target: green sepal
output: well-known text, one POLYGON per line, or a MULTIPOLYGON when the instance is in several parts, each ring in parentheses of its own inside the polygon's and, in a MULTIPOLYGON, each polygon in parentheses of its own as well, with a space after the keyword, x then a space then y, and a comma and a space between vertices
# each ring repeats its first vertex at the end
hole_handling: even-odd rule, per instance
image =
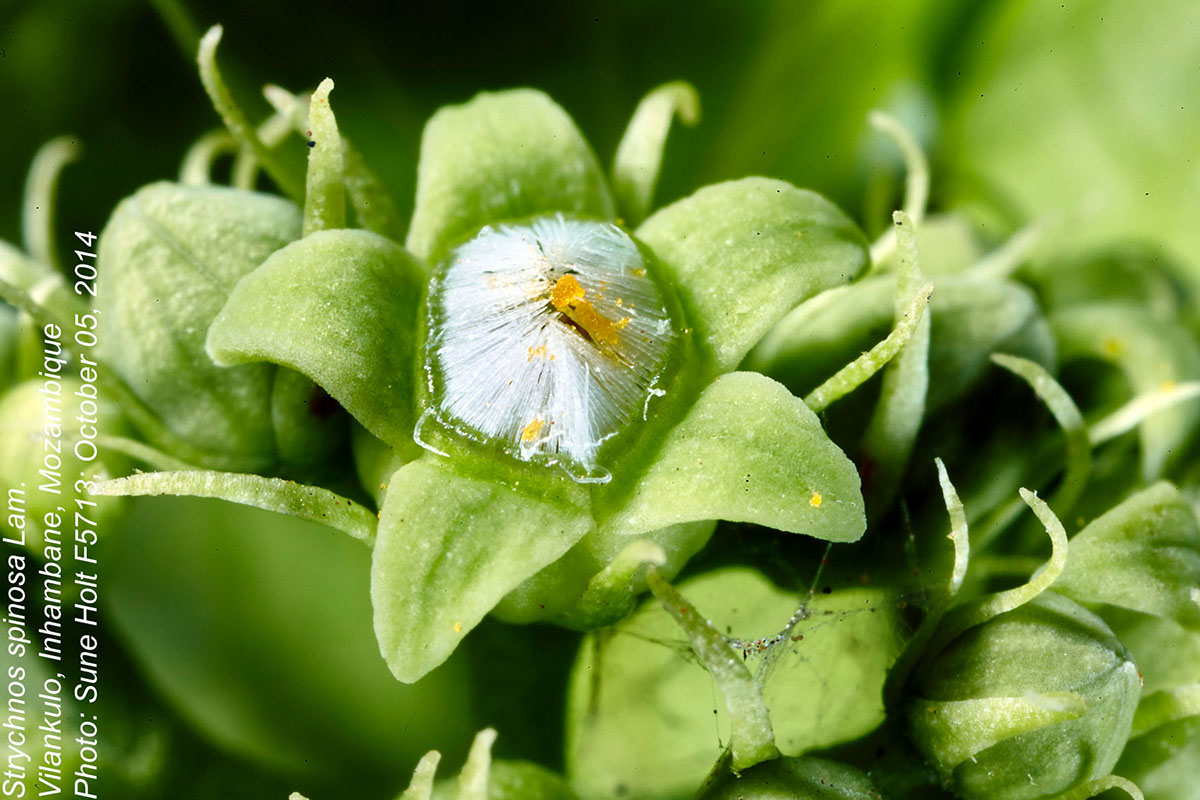
POLYGON ((145 187, 119 204, 100 238, 96 307, 101 319, 99 353, 141 403, 161 421, 168 431, 207 455, 205 466, 227 469, 265 469, 276 461, 271 401, 274 368, 267 365, 249 365, 226 370, 214 364, 203 347, 208 328, 240 278, 257 268, 270 254, 300 235, 300 213, 293 204, 274 196, 226 188, 156 183, 145 187))
POLYGON ((373 233, 354 230, 319 231, 278 251, 237 285, 210 328, 207 346, 213 360, 223 366, 269 360, 308 375, 376 436, 393 446, 411 439, 413 427, 413 389, 415 366, 415 331, 423 282, 421 266, 399 246, 373 233))
POLYGON ((1193 630, 1200 630, 1200 527, 1191 506, 1172 484, 1161 482, 1133 495, 1091 523, 1072 539, 1065 569, 1054 588, 1079 602, 1108 604, 1169 618, 1193 630))
POLYGON ((429 262, 437 262, 449 246, 493 222, 559 211, 584 216, 613 218, 614 204, 596 157, 568 114, 544 93, 528 88, 481 94, 464 104, 443 107, 427 122, 422 136, 414 212, 406 243, 409 250, 429 262))
MULTIPOLYGON (((1157 317, 1148 310, 1122 303, 1097 303, 1070 307, 1050 315, 1050 324, 1060 345, 1060 354, 1064 365, 1075 360, 1100 359, 1119 369, 1135 395, 1157 390, 1164 386, 1200 378, 1200 348, 1185 328, 1170 320, 1157 317)), ((1195 403, 1184 403, 1147 417, 1139 426, 1142 445, 1142 474, 1148 480, 1158 477, 1194 436, 1200 420, 1200 407, 1195 403)))
POLYGON ((372 565, 371 593, 374 609, 374 624, 381 651, 394 675, 403 682, 414 682, 444 661, 473 627, 509 592, 535 573, 562 556, 593 527, 586 491, 566 478, 512 482, 510 472, 480 463, 469 478, 466 474, 468 465, 430 456, 407 464, 392 476, 381 511, 372 565))
POLYGON ((760 178, 747 178, 709 186, 655 213, 635 231, 666 266, 679 290, 686 314, 721 372, 736 368, 744 356, 775 323, 803 301, 823 291, 852 281, 869 263, 866 242, 861 230, 840 210, 825 198, 782 181, 760 178))
POLYGON ((669 432, 659 452, 625 504, 605 524, 632 537, 681 523, 713 519, 754 523, 835 542, 855 541, 865 532, 865 521, 859 476, 852 462, 826 435, 815 413, 778 383, 756 373, 732 373, 719 377, 703 393, 681 422, 669 432))

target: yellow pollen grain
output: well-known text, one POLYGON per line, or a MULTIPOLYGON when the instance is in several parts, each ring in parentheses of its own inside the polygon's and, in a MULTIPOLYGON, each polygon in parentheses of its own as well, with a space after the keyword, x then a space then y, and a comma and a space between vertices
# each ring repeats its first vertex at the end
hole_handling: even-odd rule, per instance
POLYGON ((535 347, 529 347, 527 361, 531 361, 536 357, 544 357, 547 353, 547 349, 545 345, 539 345, 535 347))
POLYGON ((644 277, 647 273, 646 269, 642 268, 637 269, 633 270, 633 274, 637 277, 644 277))
POLYGON ((596 342, 609 347, 616 347, 619 342, 618 331, 628 324, 628 320, 615 322, 608 319, 598 312, 590 302, 585 299, 586 291, 573 275, 568 274, 561 277, 555 284, 551 292, 551 302, 555 309, 567 317, 596 342))
POLYGON ((463 629, 463 623, 456 621, 452 626, 455 633, 461 633, 463 629))
POLYGON ((814 491, 810 498, 810 506, 814 508, 819 508, 823 501, 822 495, 818 492, 814 491))
POLYGON ((1111 337, 1104 340, 1102 344, 1103 353, 1111 357, 1116 357, 1122 354, 1125 348, 1125 343, 1119 338, 1111 337))
POLYGON ((542 418, 538 417, 532 420, 523 428, 521 436, 522 441, 528 443, 535 441, 538 437, 545 425, 545 421, 542 418))

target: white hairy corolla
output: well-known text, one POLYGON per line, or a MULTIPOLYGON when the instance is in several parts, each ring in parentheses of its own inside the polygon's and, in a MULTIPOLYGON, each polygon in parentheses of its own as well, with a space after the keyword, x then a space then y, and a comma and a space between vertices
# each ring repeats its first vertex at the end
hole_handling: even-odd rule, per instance
POLYGON ((605 482, 612 476, 597 460, 602 445, 638 418, 645 418, 651 399, 664 393, 660 385, 677 334, 658 285, 648 273, 645 258, 633 240, 613 223, 569 219, 561 215, 538 217, 526 223, 489 226, 450 253, 433 278, 430 287, 425 362, 431 406, 414 433, 418 444, 437 450, 421 437, 422 423, 431 418, 446 428, 474 441, 495 444, 519 460, 559 465, 578 482, 605 482))

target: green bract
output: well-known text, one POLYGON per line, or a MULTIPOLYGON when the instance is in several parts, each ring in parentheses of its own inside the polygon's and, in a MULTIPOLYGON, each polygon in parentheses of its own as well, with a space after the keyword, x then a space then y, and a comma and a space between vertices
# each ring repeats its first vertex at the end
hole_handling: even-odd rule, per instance
MULTIPOLYGON (((274 253, 236 285, 208 332, 207 351, 219 365, 269 361, 296 369, 319 384, 402 462, 383 492, 371 574, 376 633, 393 673, 410 682, 435 667, 496 604, 509 619, 547 619, 585 629, 620 618, 644 585, 626 548, 658 545, 666 574, 673 574, 721 519, 755 522, 832 541, 855 541, 865 528, 857 472, 801 401, 764 376, 731 372, 756 340, 799 302, 858 276, 868 260, 862 233, 830 202, 782 182, 755 178, 715 185, 658 212, 630 234, 613 222, 613 201, 593 154, 565 112, 539 91, 491 93, 439 112, 428 124, 420 158, 416 206, 405 250, 373 233, 341 230, 318 231, 274 253), (551 337, 541 339, 495 323, 492 292, 511 292, 511 311, 551 337), (484 356, 460 388, 450 373, 475 352, 484 356), (430 278, 442 305, 424 314, 420 302, 430 278), (658 326, 640 325, 648 314, 661 316, 658 326)), ((627 179, 655 179, 642 168, 627 179)))

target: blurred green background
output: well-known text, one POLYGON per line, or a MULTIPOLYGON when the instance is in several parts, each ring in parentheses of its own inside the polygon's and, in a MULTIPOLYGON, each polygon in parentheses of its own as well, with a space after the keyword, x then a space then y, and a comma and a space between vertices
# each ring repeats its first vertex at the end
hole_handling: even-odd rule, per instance
POLYGON ((0 174, 0 237, 16 237, 19 190, 28 160, 40 143, 59 133, 75 133, 85 145, 85 157, 63 179, 62 225, 100 227, 116 200, 148 181, 173 176, 187 143, 216 124, 188 55, 195 37, 215 21, 227 28, 219 56, 238 97, 261 117, 268 109, 258 90, 268 80, 299 92, 332 75, 339 121, 393 190, 402 209, 410 204, 421 124, 440 104, 464 100, 479 90, 529 84, 546 90, 568 108, 606 162, 638 98, 660 82, 683 77, 699 87, 705 111, 699 128, 674 133, 658 198, 666 202, 708 182, 758 173, 781 177, 832 196, 870 229, 877 226, 893 203, 897 156, 887 144, 867 136, 865 114, 874 107, 889 109, 918 132, 935 157, 935 204, 970 203, 984 207, 979 217, 999 228, 1039 215, 1080 241, 1135 237, 1161 242, 1178 258, 1200 261, 1200 234, 1193 218, 1200 195, 1200 78, 1200 5, 1186 0, 1047 2, 1023 0, 946 0, 799 2, 780 0, 645 2, 376 3, 356 0, 334 5, 307 0, 245 4, 207 0, 116 0, 103 4, 8 1, 0 11, 0 106, 7 110, 0 174))
MULTIPOLYGON (((218 58, 235 94, 256 120, 269 112, 260 90, 269 81, 300 92, 331 75, 339 124, 391 189, 402 211, 410 210, 421 125, 439 105, 465 100, 479 90, 528 85, 544 89, 569 110, 606 164, 639 98, 659 83, 682 78, 697 85, 704 109, 700 126, 671 133, 657 199, 664 204, 710 182, 752 174, 780 177, 832 197, 874 234, 899 202, 902 174, 899 153, 867 130, 866 114, 877 107, 892 112, 920 137, 933 161, 932 209, 963 208, 984 240, 997 241, 1025 223, 1037 220, 1056 253, 1129 240, 1145 242, 1200 283, 1200 3, 1190 0, 1043 2, 1039 0, 913 0, 909 2, 742 0, 469 3, 276 2, 0 0, 0 238, 19 243, 22 187, 30 159, 41 143, 64 132, 78 136, 85 154, 63 174, 58 212, 59 242, 78 228, 100 231, 116 201, 148 182, 175 177, 188 144, 218 124, 194 70, 194 41, 213 22, 226 26, 218 58)), ((543 660, 564 669, 571 656, 569 642, 495 626, 474 637, 479 647, 460 668, 474 674, 472 725, 515 713, 497 698, 509 691, 518 705, 549 713, 560 686, 478 687, 496 678, 495 658, 543 660)), ((212 748, 228 718, 175 708, 188 722, 179 736, 204 775, 236 774, 247 796, 274 796, 294 783, 281 756, 235 773, 212 748)), ((515 724, 519 733, 499 742, 498 751, 558 765, 561 723, 529 713, 515 724)), ((125 553, 126 606, 150 611, 189 590, 186 570, 158 587, 137 577, 138 554, 125 553)), ((155 686, 150 703, 176 703, 184 688, 144 665, 127 669, 155 686)), ((239 548, 234 535, 203 550, 209 571, 253 560, 250 547, 227 559, 212 548, 239 548)), ((171 663, 151 652, 156 641, 125 632, 119 637, 134 662, 171 663)), ((291 739, 275 731, 243 748, 242 757, 268 746, 281 752, 310 733, 298 724, 291 739)), ((182 537, 155 558, 174 566, 195 546, 182 537)), ((202 643, 169 655, 203 659, 202 643)), ((228 778, 210 777, 214 797, 228 791, 228 778)), ((174 513, 157 507, 141 511, 140 521, 174 513)), ((343 565, 347 574, 363 571, 356 552, 343 565)), ((210 611, 197 601, 191 611, 198 627, 210 611)), ((360 597, 344 601, 365 613, 366 584, 360 597)), ((378 769, 382 745, 363 762, 378 769)), ((278 645, 299 662, 298 644, 278 645)), ((236 736, 225 735, 220 746, 237 750, 236 736)), ((279 684, 275 674, 258 674, 256 681, 279 684)))

